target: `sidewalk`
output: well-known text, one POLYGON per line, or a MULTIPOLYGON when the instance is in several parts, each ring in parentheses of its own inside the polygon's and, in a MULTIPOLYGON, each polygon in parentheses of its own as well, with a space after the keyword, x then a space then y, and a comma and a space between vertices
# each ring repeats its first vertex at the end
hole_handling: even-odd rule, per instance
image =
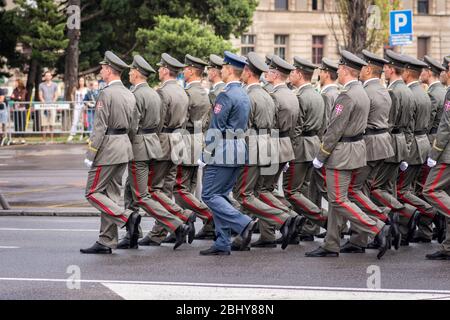
POLYGON ((57 208, 59 209, 51 208, 46 208, 38 207, 36 208, 14 208, 10 210, 0 210, 0 217, 5 216, 53 216, 80 217, 99 216, 99 211, 92 208, 57 208))

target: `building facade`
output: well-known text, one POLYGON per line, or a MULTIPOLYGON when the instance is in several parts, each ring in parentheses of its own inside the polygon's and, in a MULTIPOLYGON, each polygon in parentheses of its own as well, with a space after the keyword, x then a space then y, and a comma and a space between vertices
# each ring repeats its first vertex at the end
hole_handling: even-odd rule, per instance
MULTIPOLYGON (((314 63, 320 63, 322 56, 337 60, 338 54, 338 46, 334 36, 330 29, 332 17, 337 18, 334 7, 335 0, 260 0, 259 5, 253 16, 253 22, 246 33, 239 39, 232 39, 233 46, 239 48, 242 56, 250 51, 254 51, 262 55, 274 53, 290 61, 296 55, 310 60, 314 63)), ((400 5, 402 9, 413 9, 413 43, 402 48, 403 53, 421 58, 426 54, 440 60, 444 55, 450 55, 450 0, 402 0, 400 5)), ((337 37, 341 40, 342 35, 338 33, 337 37)))

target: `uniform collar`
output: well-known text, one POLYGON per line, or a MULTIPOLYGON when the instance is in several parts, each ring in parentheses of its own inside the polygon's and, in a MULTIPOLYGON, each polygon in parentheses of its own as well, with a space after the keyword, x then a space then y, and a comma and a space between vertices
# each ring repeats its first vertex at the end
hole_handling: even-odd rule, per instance
POLYGON ((364 88, 369 82, 376 81, 380 81, 380 79, 378 78, 372 78, 367 80, 363 83, 364 88))
POLYGON ((346 88, 354 83, 358 83, 358 80, 356 79, 352 79, 354 80, 351 80, 344 84, 343 88, 346 89, 346 88))
POLYGON ((430 88, 436 84, 440 84, 441 83, 438 79, 438 81, 436 81, 430 84, 428 88, 430 89, 430 88))
POLYGON ((261 87, 261 84, 257 82, 256 83, 252 83, 252 84, 246 86, 247 91, 251 88, 257 86, 261 87))
POLYGON ((338 85, 334 83, 326 85, 321 89, 321 93, 322 93, 327 89, 331 87, 334 87, 338 88, 338 85))
POLYGON ((192 81, 188 83, 186 83, 186 85, 185 89, 187 89, 196 84, 200 84, 202 82, 199 80, 194 80, 196 81, 192 81))
POLYGON ((404 81, 401 79, 397 79, 395 80, 389 84, 388 89, 389 89, 396 83, 400 81, 404 81))
POLYGON ((122 84, 122 81, 120 80, 114 80, 110 82, 106 85, 109 86, 110 86, 114 84, 118 83, 122 84))
POLYGON ((276 85, 273 86, 273 90, 274 90, 280 87, 285 86, 287 85, 285 84, 287 83, 283 82, 281 83, 280 83, 276 85))
POLYGON ((225 83, 222 81, 220 81, 214 84, 213 85, 212 89, 215 90, 218 85, 223 84, 225 83))
POLYGON ((161 85, 161 87, 164 87, 167 83, 171 82, 175 82, 176 84, 177 80, 175 79, 171 79, 164 81, 161 85))
POLYGON ((413 81, 406 85, 409 87, 409 88, 416 84, 419 84, 419 81, 417 80, 415 81, 413 81))
POLYGON ((237 85, 237 84, 241 86, 242 86, 242 83, 241 82, 236 80, 237 81, 232 81, 227 83, 226 85, 227 87, 231 85, 237 85))
POLYGON ((309 85, 311 85, 311 83, 309 82, 307 83, 306 83, 297 88, 296 87, 296 91, 299 91, 303 88, 309 85))

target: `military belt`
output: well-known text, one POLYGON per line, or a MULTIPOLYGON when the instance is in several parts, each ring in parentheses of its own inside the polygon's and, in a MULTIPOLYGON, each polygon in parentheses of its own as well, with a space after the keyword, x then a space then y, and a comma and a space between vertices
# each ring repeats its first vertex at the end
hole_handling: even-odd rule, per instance
POLYGON ((388 132, 388 128, 384 128, 380 129, 366 129, 365 131, 365 135, 377 135, 382 134, 388 132))
POLYGON ((193 127, 187 127, 186 129, 190 134, 194 134, 195 128, 193 127))
POLYGON ((318 131, 316 130, 310 130, 312 131, 308 131, 302 132, 301 136, 307 137, 311 137, 316 136, 318 135, 318 131))
POLYGON ((271 130, 272 129, 266 128, 259 128, 253 127, 252 129, 255 131, 250 131, 250 133, 256 133, 256 135, 263 135, 270 134, 271 130))
POLYGON ((341 142, 355 142, 359 141, 363 139, 363 134, 360 134, 355 136, 349 137, 343 137, 338 141, 341 142))
POLYGON ((423 135, 427 133, 429 131, 426 129, 421 129, 423 130, 418 130, 414 131, 414 135, 423 135))
POLYGON ((137 133, 138 135, 145 134, 152 134, 157 132, 157 128, 139 128, 137 133))
POLYGON ((290 131, 283 131, 285 132, 280 132, 279 134, 279 138, 283 138, 290 137, 290 131))
POLYGON ((438 128, 433 128, 430 130, 430 134, 437 134, 438 128))
POLYGON ((393 134, 398 134, 403 133, 403 128, 395 128, 390 132, 393 134))
POLYGON ((178 129, 179 128, 164 128, 160 131, 163 133, 173 133, 174 131, 178 129))
POLYGON ((108 128, 105 134, 108 135, 123 135, 128 133, 128 130, 125 128, 108 128))

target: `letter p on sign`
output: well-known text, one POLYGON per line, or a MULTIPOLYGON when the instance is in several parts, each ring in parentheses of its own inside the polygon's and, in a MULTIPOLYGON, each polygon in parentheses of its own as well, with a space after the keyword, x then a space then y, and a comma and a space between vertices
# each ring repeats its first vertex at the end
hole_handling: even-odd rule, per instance
POLYGON ((411 10, 395 10, 390 12, 390 35, 413 35, 413 16, 411 10))
POLYGON ((395 22, 394 27, 395 25, 395 31, 396 33, 400 32, 400 30, 401 28, 406 26, 407 24, 407 18, 406 14, 402 14, 404 13, 400 14, 396 14, 395 17, 395 22))

